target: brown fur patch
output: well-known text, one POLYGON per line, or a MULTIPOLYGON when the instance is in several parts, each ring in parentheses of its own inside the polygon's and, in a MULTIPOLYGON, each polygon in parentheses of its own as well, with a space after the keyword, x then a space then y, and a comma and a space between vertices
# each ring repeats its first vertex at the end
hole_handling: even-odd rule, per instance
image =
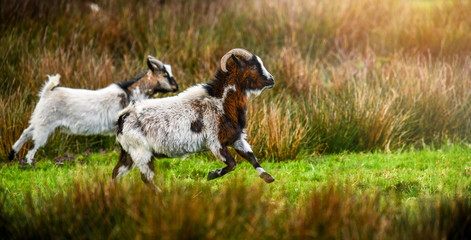
POLYGON ((191 128, 190 126, 191 131, 195 132, 196 133, 200 133, 202 130, 203 126, 203 122, 199 119, 197 119, 197 120, 191 123, 191 128))
POLYGON ((117 96, 120 98, 120 106, 123 108, 125 108, 128 104, 129 103, 126 94, 122 93, 117 96))
POLYGON ((247 101, 247 97, 245 93, 240 91, 233 92, 232 90, 227 96, 223 104, 224 114, 220 117, 218 140, 224 145, 231 145, 238 139, 239 139, 243 129, 246 127, 247 120, 246 119, 247 101))
POLYGON ((202 108, 206 108, 202 103, 201 101, 196 101, 192 102, 192 108, 194 109, 197 116, 197 119, 191 123, 190 130, 196 133, 200 133, 202 130, 204 126, 203 123, 203 113, 204 109, 202 108))

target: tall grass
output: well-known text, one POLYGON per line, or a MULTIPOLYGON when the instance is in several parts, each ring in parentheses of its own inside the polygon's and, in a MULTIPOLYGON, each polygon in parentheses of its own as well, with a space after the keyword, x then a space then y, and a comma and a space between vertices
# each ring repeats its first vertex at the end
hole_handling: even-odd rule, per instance
POLYGON ((249 142, 253 142, 254 153, 261 159, 272 158, 277 161, 291 159, 295 159, 304 146, 307 142, 307 135, 309 131, 309 126, 304 125, 305 121, 301 111, 297 109, 297 104, 292 103, 290 99, 281 94, 281 96, 260 102, 253 102, 249 112, 249 116, 251 123, 248 127, 247 131, 249 138, 249 142))
MULTIPOLYGON (((31 112, 37 100, 36 95, 48 74, 59 73, 63 76, 61 86, 96 89, 132 77, 145 67, 145 55, 151 54, 173 65, 176 79, 184 89, 195 83, 208 81, 215 73, 220 57, 231 48, 243 47, 261 56, 267 68, 275 77, 277 86, 251 102, 248 137, 260 156, 281 161, 295 158, 300 153, 318 153, 352 151, 391 150, 425 143, 438 145, 445 141, 469 141, 471 123, 469 54, 471 50, 471 5, 466 1, 434 2, 358 0, 310 1, 263 0, 230 2, 216 0, 192 1, 96 1, 101 10, 94 12, 87 1, 51 1, 26 0, 22 1, 0 1, 0 92, 1 96, 0 117, 0 159, 5 159, 11 146, 26 126, 31 112)), ((90 148, 113 148, 113 138, 85 138, 56 135, 46 146, 46 152, 40 152, 37 157, 58 155, 65 150, 84 151, 90 148)))
POLYGON ((253 185, 246 185, 240 181, 216 191, 207 186, 191 187, 175 183, 158 197, 141 183, 113 185, 96 179, 86 183, 78 182, 68 191, 56 193, 44 193, 34 197, 32 192, 25 194, 25 205, 20 205, 6 200, 7 191, 2 190, 0 209, 1 230, 0 237, 11 239, 48 239, 52 238, 97 239, 134 239, 139 238, 168 239, 322 239, 415 239, 424 237, 428 239, 463 238, 469 235, 471 203, 469 199, 463 198, 421 201, 421 207, 415 208, 405 204, 397 206, 376 194, 366 193, 358 194, 334 184, 321 190, 316 190, 300 204, 287 202, 283 199, 272 200, 265 197, 267 189, 253 185))
POLYGON ((373 57, 358 59, 346 60, 336 67, 322 67, 315 79, 329 83, 321 87, 314 87, 303 101, 305 115, 309 118, 307 124, 311 126, 311 133, 314 138, 309 145, 318 146, 325 146, 324 150, 328 152, 337 152, 345 150, 356 151, 384 149, 385 150, 401 148, 410 145, 414 145, 422 142, 439 144, 446 140, 469 140, 470 132, 469 110, 470 98, 470 88, 468 59, 462 63, 458 60, 446 62, 434 61, 425 58, 384 60, 373 57))

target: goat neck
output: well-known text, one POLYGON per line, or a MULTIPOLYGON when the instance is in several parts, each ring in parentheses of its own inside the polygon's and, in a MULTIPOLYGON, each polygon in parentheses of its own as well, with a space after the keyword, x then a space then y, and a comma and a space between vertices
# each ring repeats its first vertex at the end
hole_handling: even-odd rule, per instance
POLYGON ((242 74, 236 69, 231 69, 230 71, 226 72, 219 70, 211 83, 207 84, 206 88, 210 96, 221 99, 223 107, 224 114, 220 116, 219 123, 219 129, 220 129, 218 138, 222 145, 230 145, 237 139, 238 139, 247 125, 246 113, 247 111, 247 101, 248 97, 245 88, 242 83, 242 74))

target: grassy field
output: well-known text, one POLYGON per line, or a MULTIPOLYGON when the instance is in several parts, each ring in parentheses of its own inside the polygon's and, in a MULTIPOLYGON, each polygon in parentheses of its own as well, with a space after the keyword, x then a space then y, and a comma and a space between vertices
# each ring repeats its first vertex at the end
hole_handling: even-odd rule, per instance
POLYGON ((0 1, 0 234, 9 239, 53 238, 106 239, 124 238, 285 239, 301 238, 384 239, 453 239, 471 235, 470 161, 471 111, 471 6, 470 1, 394 0, 243 0, 239 1, 205 0, 146 1, 138 0, 94 0, 99 8, 92 8, 89 1, 42 0, 0 1), (128 79, 146 68, 145 59, 150 54, 172 65, 175 78, 182 90, 196 83, 211 81, 220 59, 229 49, 242 47, 258 55, 276 80, 276 87, 249 101, 248 139, 265 169, 277 179, 273 184, 266 185, 246 162, 240 162, 236 171, 218 180, 209 182, 205 180, 207 172, 222 166, 207 153, 192 156, 185 160, 165 159, 156 163, 156 182, 165 192, 157 197, 145 187, 136 170, 116 185, 109 184, 111 172, 117 159, 115 138, 111 137, 86 137, 62 135, 59 129, 36 154, 37 170, 20 168, 30 142, 20 152, 13 163, 6 160, 10 148, 26 127, 47 74, 60 73, 62 86, 95 89, 128 79))
MULTIPOLYGON (((267 185, 266 190, 270 193, 268 197, 274 200, 286 198, 287 203, 308 197, 313 190, 322 188, 334 183, 354 189, 360 193, 365 192, 374 192, 384 195, 389 195, 402 202, 417 198, 427 198, 439 196, 448 197, 458 196, 471 197, 471 147, 462 145, 452 145, 434 150, 429 148, 419 151, 406 151, 392 154, 376 153, 339 154, 305 158, 281 163, 273 162, 264 162, 263 167, 272 173, 277 180, 276 184, 267 185)), ((0 184, 8 194, 8 198, 15 202, 21 202, 25 193, 38 191, 41 193, 66 191, 68 186, 72 185, 76 182, 86 182, 90 183, 98 180, 106 182, 111 179, 111 172, 117 161, 118 153, 113 151, 92 154, 87 156, 79 155, 67 155, 51 160, 44 160, 38 163, 34 171, 29 167, 24 171, 19 165, 3 165, 0 169, 0 184)), ((199 154, 183 159, 163 159, 155 162, 156 172, 156 178, 165 190, 169 191, 174 183, 190 186, 199 185, 208 186, 218 189, 222 187, 241 180, 248 185, 254 183, 258 185, 265 185, 248 162, 240 161, 235 172, 230 173, 219 181, 206 181, 207 172, 223 166, 220 162, 210 159, 204 154, 199 154)), ((130 176, 126 176, 122 182, 141 183, 139 172, 136 168, 130 176)))
POLYGON ((281 163, 265 161, 264 166, 277 180, 269 185, 264 183, 248 163, 242 162, 235 171, 218 180, 206 181, 208 171, 220 167, 221 163, 209 160, 203 153, 184 159, 165 159, 156 162, 156 182, 163 190, 163 195, 157 196, 144 186, 136 168, 116 185, 110 184, 110 174, 117 157, 117 152, 94 153, 88 156, 78 155, 67 155, 57 159, 38 162, 36 170, 23 170, 18 166, 0 166, 0 183, 2 187, 2 205, 0 216, 7 216, 5 237, 78 238, 137 238, 144 237, 171 238, 175 237, 192 238, 219 238, 240 239, 257 234, 258 238, 326 237, 362 239, 367 238, 411 238, 429 236, 433 238, 456 236, 464 236, 470 232, 471 203, 467 200, 471 194, 471 147, 462 145, 452 145, 438 149, 427 149, 389 154, 380 153, 340 154, 312 157, 281 163), (427 224, 442 224, 439 228, 427 224), (226 218, 233 219, 225 224, 226 218))

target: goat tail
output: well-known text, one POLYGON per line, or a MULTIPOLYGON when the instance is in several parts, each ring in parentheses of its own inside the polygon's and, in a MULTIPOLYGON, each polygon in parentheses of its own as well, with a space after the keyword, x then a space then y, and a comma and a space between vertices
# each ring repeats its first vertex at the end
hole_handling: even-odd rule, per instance
POLYGON ((118 120, 123 117, 122 116, 126 114, 127 115, 131 112, 134 107, 135 102, 133 99, 128 106, 119 112, 116 120, 118 121, 118 120))
POLYGON ((60 74, 55 74, 57 75, 48 75, 48 80, 44 85, 41 90, 39 94, 39 97, 41 97, 45 96, 57 86, 59 85, 60 81, 60 74))
POLYGON ((132 110, 134 106, 135 101, 133 100, 128 106, 118 113, 118 116, 116 122, 116 134, 117 136, 121 134, 123 130, 123 127, 124 121, 126 118, 130 113, 132 110))

